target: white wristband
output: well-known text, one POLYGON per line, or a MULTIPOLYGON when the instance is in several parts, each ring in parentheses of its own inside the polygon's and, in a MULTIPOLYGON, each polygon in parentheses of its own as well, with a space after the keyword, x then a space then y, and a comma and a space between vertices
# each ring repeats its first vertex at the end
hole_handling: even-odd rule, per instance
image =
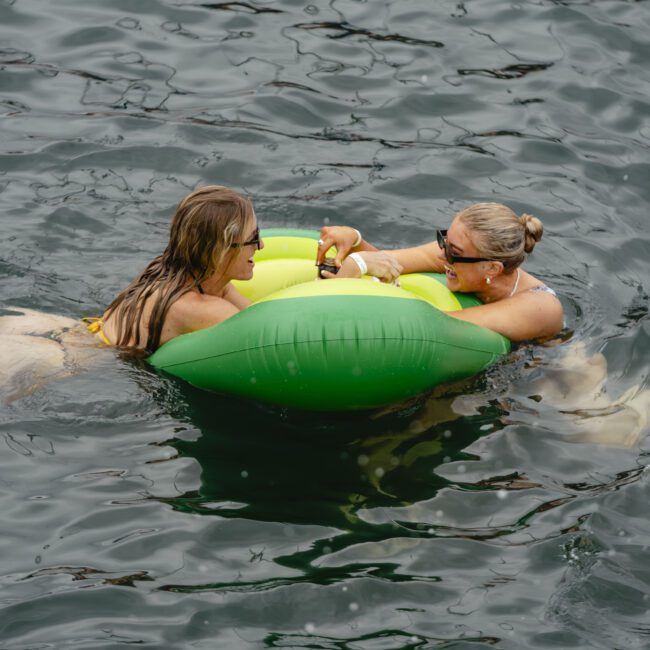
POLYGON ((352 247, 353 248, 358 247, 362 240, 362 236, 359 230, 355 228, 351 228, 356 232, 357 236, 357 238, 355 242, 352 247))
POLYGON ((348 256, 355 262, 358 267, 360 271, 362 276, 367 274, 368 269, 367 265, 365 261, 359 253, 353 253, 348 256))

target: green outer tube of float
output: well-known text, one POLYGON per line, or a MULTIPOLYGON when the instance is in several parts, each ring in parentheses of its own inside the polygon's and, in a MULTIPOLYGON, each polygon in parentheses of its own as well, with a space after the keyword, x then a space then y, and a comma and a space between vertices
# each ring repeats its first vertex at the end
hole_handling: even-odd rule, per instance
POLYGON ((369 296, 327 296, 282 300, 280 319, 277 301, 266 301, 254 305, 217 326, 178 337, 160 348, 149 360, 153 365, 200 387, 298 408, 327 411, 369 409, 397 402, 424 392, 441 383, 475 374, 493 363, 510 349, 505 339, 491 331, 450 317, 420 300, 400 300, 398 305, 387 306, 386 299, 369 296), (396 317, 386 320, 386 309, 397 311, 396 317), (363 316, 351 320, 348 315, 352 312, 363 316))
POLYGON ((266 276, 239 285, 257 303, 219 325, 177 337, 163 346, 148 359, 154 366, 200 387, 297 408, 326 411, 366 409, 384 406, 420 394, 443 382, 474 375, 509 351, 509 341, 495 332, 449 317, 430 303, 444 302, 447 309, 480 304, 475 297, 450 294, 444 285, 444 276, 423 273, 402 278, 412 292, 365 280, 341 280, 325 282, 306 282, 316 277, 314 262, 317 232, 279 229, 262 232, 266 245, 255 257, 267 270, 266 276))

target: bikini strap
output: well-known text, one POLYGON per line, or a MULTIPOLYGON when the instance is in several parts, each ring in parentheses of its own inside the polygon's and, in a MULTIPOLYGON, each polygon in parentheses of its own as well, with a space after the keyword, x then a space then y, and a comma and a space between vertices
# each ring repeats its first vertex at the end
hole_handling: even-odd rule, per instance
POLYGON ((85 324, 88 331, 94 334, 98 334, 100 338, 104 343, 108 345, 113 345, 108 339, 102 329, 103 323, 101 317, 82 317, 80 320, 85 324))
POLYGON ((526 291, 533 292, 545 292, 557 297, 557 293, 550 287, 544 284, 540 285, 538 285, 530 288, 526 291))

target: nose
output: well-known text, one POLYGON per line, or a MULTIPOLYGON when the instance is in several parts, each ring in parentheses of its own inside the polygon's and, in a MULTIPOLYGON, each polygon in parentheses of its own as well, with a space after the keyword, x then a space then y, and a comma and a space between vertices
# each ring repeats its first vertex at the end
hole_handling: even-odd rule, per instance
POLYGON ((264 242, 264 241, 260 235, 260 237, 258 246, 258 250, 259 250, 263 249, 265 245, 264 242))

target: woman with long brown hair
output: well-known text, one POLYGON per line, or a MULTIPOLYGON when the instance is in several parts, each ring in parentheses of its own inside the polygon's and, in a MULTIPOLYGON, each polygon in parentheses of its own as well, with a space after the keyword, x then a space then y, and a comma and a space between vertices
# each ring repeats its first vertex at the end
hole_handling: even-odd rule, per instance
POLYGON ((99 321, 90 326, 104 342, 135 353, 150 354, 162 344, 179 335, 219 323, 248 306, 250 302, 233 287, 231 280, 247 280, 253 277, 254 253, 263 247, 252 204, 247 198, 226 187, 211 185, 194 190, 179 203, 171 223, 169 240, 164 252, 153 260, 110 304, 99 321))
MULTIPOLYGON (((252 204, 247 198, 226 187, 212 185, 197 189, 184 198, 177 208, 171 224, 169 240, 164 252, 153 260, 115 299, 100 318, 86 319, 89 328, 105 343, 137 355, 148 355, 165 342, 181 334, 217 324, 244 309, 250 303, 231 284, 232 279, 247 280, 253 276, 254 253, 263 247, 252 204)), ((8 402, 28 395, 50 381, 72 374, 98 360, 105 352, 98 348, 95 337, 89 337, 82 324, 71 318, 12 306, 0 315, 0 343, 4 356, 0 374, 0 400, 8 402)))

